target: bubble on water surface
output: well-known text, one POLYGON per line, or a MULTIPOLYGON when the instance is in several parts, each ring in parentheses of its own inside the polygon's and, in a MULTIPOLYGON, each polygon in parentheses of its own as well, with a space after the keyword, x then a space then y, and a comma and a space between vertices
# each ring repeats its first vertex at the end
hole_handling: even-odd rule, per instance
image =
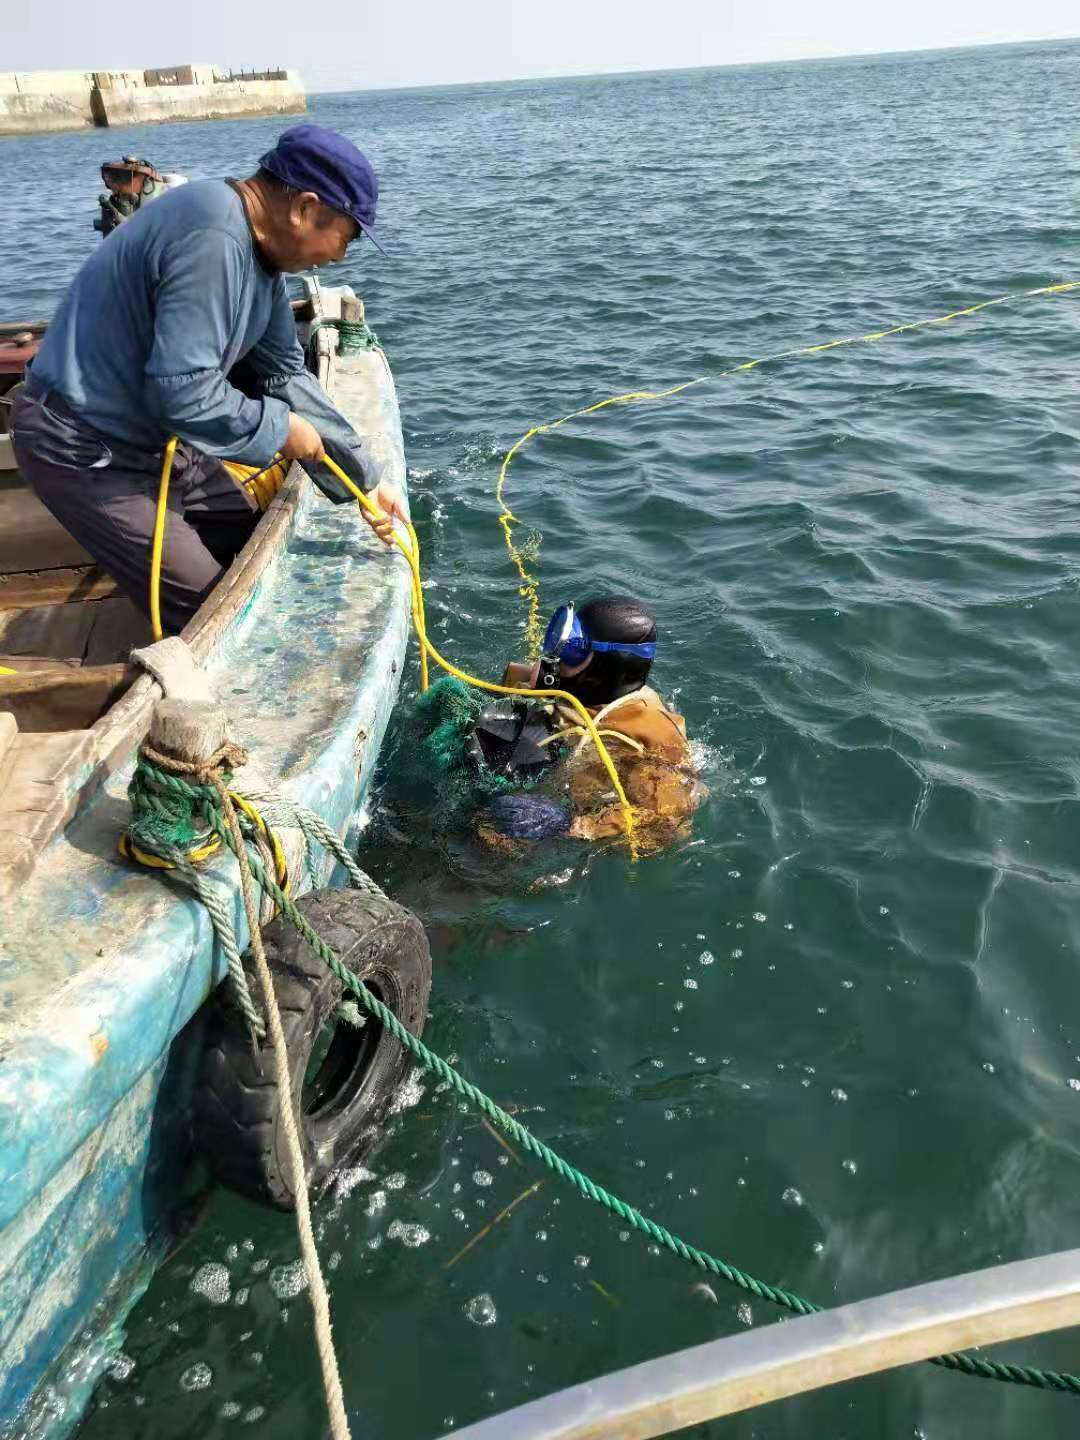
POLYGON ((857 1173, 857 1162, 853 1159, 845 1159, 842 1163, 842 1168, 846 1171, 851 1174, 857 1173))
POLYGON ((689 977, 684 980, 684 987, 689 990, 696 990, 699 988, 697 980, 689 977))
POLYGON ((219 1411, 220 1417, 224 1419, 231 1419, 239 1416, 242 1412, 242 1406, 238 1403, 234 1401, 228 1401, 223 1404, 219 1411))
POLYGON ((486 1293, 481 1293, 467 1302, 463 1309, 466 1316, 471 1322, 481 1327, 488 1327, 494 1325, 497 1320, 497 1311, 491 1295, 486 1293))
POLYGON ((835 1087, 830 1092, 832 1099, 839 1103, 845 1103, 848 1099, 848 1095, 846 1091, 839 1087, 835 1087))
POLYGON ((210 1262, 203 1265, 197 1270, 190 1283, 189 1288, 193 1293, 201 1295, 213 1305, 223 1305, 229 1302, 231 1290, 229 1271, 225 1265, 217 1262, 210 1262))
POLYGON ((736 1316, 739 1322, 743 1325, 749 1327, 753 1325, 753 1316, 751 1304, 744 1302, 736 1308, 736 1316))
POLYGON ((1074 1078, 1069 1078, 1066 1082, 1069 1088, 1075 1091, 1080 1091, 1080 1079, 1074 1078))
POLYGON ((588 1267, 590 1263, 590 1257, 580 1254, 574 1257, 574 1264, 577 1268, 584 1269, 588 1267))
POLYGON ((796 1207, 801 1207, 804 1203, 804 1198, 799 1190, 794 1187, 787 1187, 782 1194, 782 1200, 789 1205, 796 1207))
POLYGON ((699 956, 699 964, 703 966, 711 966, 715 961, 715 957, 711 951, 705 949, 699 956))
POLYGON ((482 1187, 490 1187, 493 1182, 493 1177, 491 1173, 485 1170, 479 1169, 474 1172, 472 1179, 476 1185, 482 1187))
POLYGON ((271 1272, 269 1279, 270 1287, 277 1298, 284 1301, 296 1297, 307 1288, 307 1279, 302 1261, 297 1260, 289 1264, 277 1266, 271 1272))
POLYGON ((421 1081, 423 1071, 419 1069, 413 1069, 407 1079, 399 1088, 390 1107, 390 1114, 396 1114, 407 1109, 415 1107, 420 1101, 425 1093, 421 1081))
POLYGON ((359 1184, 376 1179, 374 1172, 361 1165, 342 1169, 335 1175, 334 1199, 338 1201, 345 1199, 359 1184))
POLYGON ((426 1243, 431 1238, 430 1233, 423 1225, 394 1220, 388 1228, 387 1233, 387 1239, 398 1240, 408 1248, 417 1248, 426 1243))
POLYGON ((119 1352, 109 1363, 107 1371, 111 1379, 121 1382, 126 1381, 134 1371, 136 1362, 132 1357, 123 1352, 119 1352))
POLYGON ((188 1367, 180 1376, 180 1387, 186 1391, 198 1391, 208 1389, 212 1383, 213 1373, 210 1367, 205 1362, 199 1361, 188 1367))

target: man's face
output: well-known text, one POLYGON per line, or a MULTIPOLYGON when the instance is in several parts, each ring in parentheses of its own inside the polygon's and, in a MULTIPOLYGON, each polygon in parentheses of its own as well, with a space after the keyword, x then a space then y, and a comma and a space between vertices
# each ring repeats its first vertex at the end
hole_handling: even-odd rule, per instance
POLYGON ((282 270, 293 273, 340 261, 345 257, 347 247, 360 233, 359 227, 353 219, 325 205, 312 194, 305 193, 293 196, 289 207, 278 262, 282 270))

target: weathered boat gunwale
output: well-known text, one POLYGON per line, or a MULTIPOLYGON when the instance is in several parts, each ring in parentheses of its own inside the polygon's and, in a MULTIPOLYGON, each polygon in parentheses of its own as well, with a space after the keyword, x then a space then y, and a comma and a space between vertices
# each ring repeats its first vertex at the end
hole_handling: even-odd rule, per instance
MULTIPOLYGON (((0 901, 26 880, 39 857, 99 787, 128 758, 146 730, 152 706, 162 693, 159 684, 147 673, 143 673, 111 708, 87 729, 88 742, 72 755, 68 773, 57 772, 58 799, 49 823, 38 832, 35 845, 16 855, 0 846, 0 901)), ((250 602, 255 588, 287 544, 310 481, 300 466, 293 464, 286 481, 229 570, 182 633, 197 663, 205 663, 215 646, 242 608, 250 602)), ((315 337, 319 345, 316 374, 324 388, 331 388, 335 353, 326 330, 315 337)), ((311 299, 293 302, 295 315, 311 314, 311 299)), ((33 326, 0 326, 0 333, 18 333, 33 326)), ((0 695, 6 682, 0 677, 0 695)))
MULTIPOLYGON (((115 841, 126 813, 125 777, 159 688, 147 675, 85 736, 95 751, 81 793, 88 801, 45 851, 28 883, 0 904, 0 1312, 6 1323, 0 1358, 0 1414, 13 1415, 42 1380, 45 1360, 71 1342, 87 1311, 87 1296, 101 1293, 141 1253, 163 1206, 175 1204, 174 1191, 152 1183, 166 1133, 184 1150, 183 1129, 158 1122, 185 1102, 191 1067, 176 1060, 197 1045, 198 1022, 187 1024, 225 969, 205 912, 193 898, 157 873, 133 870, 115 859, 115 841)), ((354 834, 397 687, 408 634, 409 570, 376 542, 351 506, 333 507, 320 500, 298 469, 216 593, 185 632, 199 663, 209 663, 213 682, 234 720, 236 738, 250 745, 265 782, 315 809, 343 835, 354 834)), ((392 377, 380 351, 336 361, 332 333, 317 334, 319 376, 372 442, 372 462, 381 476, 405 482, 400 425, 392 377)), ((229 897, 242 944, 246 933, 234 868, 223 857, 209 872, 229 897)), ((317 871, 325 884, 333 868, 320 853, 317 871)), ((297 862, 296 881, 304 889, 306 868, 297 862)))

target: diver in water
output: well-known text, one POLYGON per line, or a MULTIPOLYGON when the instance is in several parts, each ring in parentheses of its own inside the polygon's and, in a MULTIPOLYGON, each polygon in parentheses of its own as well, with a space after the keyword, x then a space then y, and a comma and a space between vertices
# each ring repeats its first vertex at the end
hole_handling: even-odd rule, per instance
MULTIPOLYGON (((654 615, 636 599, 616 596, 592 599, 579 609, 564 604, 550 617, 539 665, 510 664, 502 683, 528 689, 561 690, 573 695, 588 709, 606 745, 636 817, 638 838, 655 849, 688 832, 688 820, 702 794, 691 759, 684 722, 647 683, 656 652, 657 632, 654 615)), ((564 701, 504 700, 487 706, 476 720, 469 742, 470 755, 482 772, 522 784, 522 791, 497 796, 478 819, 478 833, 489 842, 559 835, 591 841, 616 836, 624 830, 624 820, 607 772, 577 712, 564 701)))

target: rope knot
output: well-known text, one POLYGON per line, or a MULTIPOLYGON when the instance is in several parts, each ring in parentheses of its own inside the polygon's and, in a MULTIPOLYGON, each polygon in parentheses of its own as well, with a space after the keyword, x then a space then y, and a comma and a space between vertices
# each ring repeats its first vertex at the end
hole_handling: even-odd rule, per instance
POLYGON ((232 772, 244 766, 249 759, 246 748, 228 739, 210 756, 203 760, 181 760, 158 751, 145 741, 140 748, 141 756, 155 766, 175 775, 192 775, 204 786, 212 786, 215 778, 230 778, 232 772))

